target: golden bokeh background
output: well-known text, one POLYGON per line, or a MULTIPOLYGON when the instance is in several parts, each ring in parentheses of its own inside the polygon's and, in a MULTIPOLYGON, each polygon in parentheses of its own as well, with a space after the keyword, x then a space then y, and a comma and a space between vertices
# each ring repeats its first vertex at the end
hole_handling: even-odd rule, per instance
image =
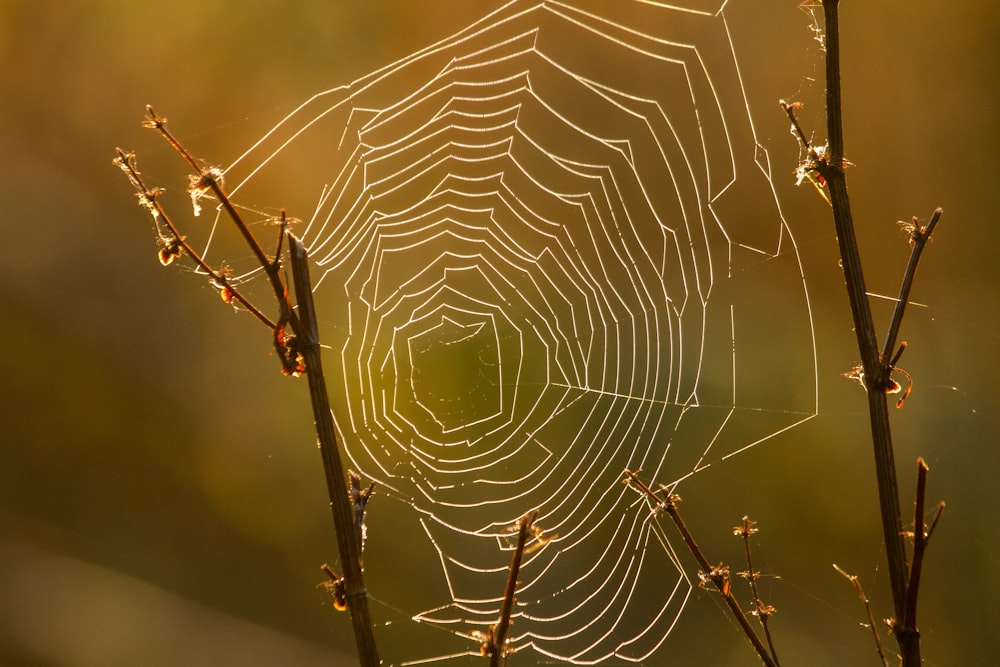
MULTIPOLYGON (((224 164, 311 94, 354 79, 450 34, 501 3, 460 0, 396 0, 288 3, 0 1, 0 235, 0 664, 16 666, 353 664, 348 619, 334 613, 315 586, 322 578, 318 565, 337 558, 304 383, 280 377, 263 331, 225 309, 201 281, 157 265, 152 228, 111 159, 117 145, 139 152, 141 167, 168 180, 182 171, 156 136, 138 127, 144 105, 152 102, 197 153, 224 164)), ((927 665, 993 664, 992 638, 1000 628, 1000 534, 997 530, 1000 414, 1000 268, 991 163, 998 147, 1000 5, 975 0, 844 2, 842 10, 846 135, 855 218, 871 292, 894 295, 909 251, 894 222, 944 207, 945 216, 923 259, 910 309, 902 335, 911 344, 901 363, 915 378, 915 391, 893 420, 904 507, 910 508, 916 456, 931 465, 930 498, 949 503, 926 560, 920 619, 927 665)), ((864 402, 859 389, 839 376, 858 359, 828 211, 813 191, 792 184, 798 153, 776 99, 803 95, 805 125, 821 125, 822 64, 805 14, 795 0, 761 3, 741 0, 727 9, 754 119, 771 158, 786 215, 797 235, 815 308, 820 377, 820 416, 806 424, 702 475, 685 497, 686 516, 711 557, 737 564, 741 553, 729 530, 746 513, 760 523, 758 567, 781 578, 767 583, 780 657, 789 664, 867 664, 875 657, 854 591, 831 568, 833 561, 862 578, 879 616, 890 614, 864 402)), ((753 654, 707 592, 697 592, 657 664, 757 664, 753 654)), ((438 571, 416 528, 401 524, 369 545, 367 569, 405 607, 407 579, 438 571)), ((877 323, 884 328, 892 304, 875 301, 877 323)))

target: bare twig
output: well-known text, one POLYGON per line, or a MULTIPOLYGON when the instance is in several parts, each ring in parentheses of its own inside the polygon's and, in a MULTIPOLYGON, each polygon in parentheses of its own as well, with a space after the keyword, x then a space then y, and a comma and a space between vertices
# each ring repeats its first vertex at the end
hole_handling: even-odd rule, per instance
POLYGON ((257 319, 271 329, 277 325, 261 311, 234 286, 230 285, 224 273, 209 265, 187 242, 157 199, 162 189, 147 187, 137 167, 135 154, 118 148, 116 157, 113 162, 126 174, 135 188, 141 205, 149 211, 155 221, 162 223, 170 233, 170 238, 161 238, 161 247, 159 252, 160 262, 165 266, 171 264, 178 255, 186 253, 211 280, 216 287, 228 290, 229 300, 235 300, 257 319))
POLYGON ((902 658, 903 667, 917 667, 921 664, 919 634, 915 625, 915 611, 908 613, 909 595, 911 587, 915 604, 917 581, 907 561, 886 394, 899 388, 890 376, 904 346, 895 351, 899 328, 922 249, 940 218, 940 209, 936 210, 926 229, 915 224, 910 237, 914 246, 903 280, 900 296, 882 351, 878 346, 863 274, 859 250, 854 228, 846 180, 840 75, 839 0, 823 0, 825 22, 826 70, 826 104, 829 144, 821 150, 809 145, 794 115, 794 105, 781 104, 792 122, 795 132, 808 154, 807 161, 798 168, 817 173, 829 188, 830 198, 861 362, 861 372, 855 374, 866 387, 884 540, 888 564, 889 582, 894 604, 895 620, 892 625, 902 658))
POLYGON ((756 522, 750 520, 748 516, 744 516, 741 525, 734 528, 734 534, 738 536, 743 540, 745 551, 747 566, 746 576, 753 596, 755 608, 751 613, 757 617, 763 628, 770 653, 776 666, 779 662, 769 626, 769 617, 775 613, 775 608, 764 603, 760 595, 757 583, 760 573, 753 568, 752 555, 750 543, 750 535, 757 533, 756 522))
POLYGON ((908 628, 916 628, 917 603, 924 556, 928 541, 942 514, 945 506, 943 502, 939 504, 930 528, 925 528, 924 517, 928 468, 922 457, 918 459, 917 463, 918 469, 914 512, 913 553, 911 563, 903 623, 908 628))
POLYGON ((495 625, 491 625, 487 634, 481 646, 482 653, 490 657, 490 667, 498 667, 507 654, 506 646, 511 614, 512 614, 520 567, 528 537, 533 532, 534 523, 540 511, 536 509, 523 516, 518 523, 518 535, 517 540, 508 571, 508 575, 498 621, 495 625))
POLYGON ((376 667, 380 664, 363 581, 361 553, 364 533, 364 509, 373 487, 362 490, 359 476, 352 476, 349 496, 322 370, 318 333, 306 253, 302 243, 287 231, 288 220, 282 210, 279 235, 273 257, 268 257, 221 185, 221 172, 195 159, 167 129, 165 120, 148 107, 144 126, 156 130, 198 173, 192 180, 192 195, 195 200, 205 191, 211 191, 245 240, 268 277, 279 311, 278 319, 274 322, 230 284, 227 270, 210 266, 187 242, 156 199, 162 190, 147 187, 136 167, 134 155, 118 149, 115 162, 126 174, 136 189, 142 205, 149 210, 161 232, 160 262, 166 265, 182 254, 188 254, 200 269, 209 275, 227 303, 235 300, 271 329, 275 347, 281 359, 283 373, 297 376, 307 369, 310 392, 344 574, 341 578, 324 566, 332 581, 330 587, 334 595, 334 607, 350 609, 362 667, 376 667), (285 234, 289 236, 290 253, 299 314, 292 310, 286 285, 281 275, 281 250, 285 234), (163 226, 169 236, 164 237, 163 226))
MULTIPOLYGON (((298 335, 298 322, 289 302, 286 287, 280 276, 280 254, 269 258, 221 184, 221 170, 214 168, 195 158, 169 131, 166 119, 157 115, 151 106, 147 105, 144 126, 159 133, 198 174, 191 178, 190 192, 195 203, 204 192, 211 191, 236 227, 267 276, 279 309, 279 319, 274 329, 274 344, 282 361, 283 373, 290 375, 299 375, 303 370, 298 362, 297 355, 289 351, 289 341, 284 332, 286 325, 291 327, 293 334, 298 335)), ((287 224, 284 211, 282 211, 278 249, 287 224)), ((224 282, 221 286, 225 291, 230 287, 224 282)))
POLYGON ((196 193, 211 190, 241 234, 249 247, 262 267, 275 267, 267 272, 276 296, 280 299, 284 288, 277 274, 278 258, 269 259, 253 233, 245 223, 220 183, 220 172, 194 157, 172 134, 167 128, 166 119, 157 115, 151 105, 147 105, 144 126, 156 130, 197 173, 197 177, 193 178, 191 187, 196 193))
POLYGON ((868 620, 867 625, 872 631, 874 641, 877 653, 883 667, 890 667, 881 644, 877 626, 871 609, 870 602, 857 576, 849 574, 836 564, 833 564, 834 569, 847 579, 856 589, 863 604, 868 620))
POLYGON ((320 342, 313 300, 307 253, 301 241, 289 233, 290 259, 300 322, 299 347, 304 358, 314 417, 335 526, 341 562, 344 572, 345 598, 351 615, 361 666, 366 667, 377 667, 380 663, 363 580, 360 533, 356 532, 354 503, 348 492, 322 368, 320 342))
MULTIPOLYGON (((912 217, 912 222, 906 224, 911 245, 911 253, 903 277, 898 297, 882 350, 882 358, 887 360, 893 352, 917 268, 922 252, 939 221, 943 212, 941 208, 936 208, 931 217, 926 227, 922 227, 916 217, 912 217)), ((898 359, 898 354, 891 363, 893 367, 898 359)))
POLYGON ((626 470, 624 483, 632 485, 651 500, 657 510, 663 510, 670 516, 687 547, 701 567, 699 578, 702 585, 712 584, 721 595, 734 618, 766 667, 779 667, 770 652, 753 628, 732 591, 728 566, 711 564, 706 557, 678 511, 677 505, 681 500, 680 496, 671 492, 666 486, 660 486, 658 495, 638 477, 637 471, 626 470))
POLYGON ((296 376, 305 371, 295 345, 298 320, 290 305, 286 287, 280 276, 280 258, 281 240, 287 228, 287 220, 282 210, 280 221, 281 226, 275 257, 268 257, 221 185, 221 171, 196 160, 167 128, 166 119, 156 115, 151 106, 147 106, 143 126, 157 131, 198 174, 191 177, 192 184, 189 189, 195 201, 205 191, 211 190, 251 248, 258 262, 268 277, 278 308, 278 321, 272 321, 231 283, 229 270, 224 266, 216 268, 209 265, 188 243, 157 200, 162 189, 147 187, 136 166, 134 154, 118 149, 114 163, 124 171, 135 188, 141 204, 150 212, 161 235, 159 257, 161 264, 169 265, 181 254, 187 253, 200 269, 208 275, 226 303, 237 302, 256 318, 271 329, 273 344, 280 360, 283 374, 296 376), (163 234, 162 228, 166 226, 167 236, 163 234))

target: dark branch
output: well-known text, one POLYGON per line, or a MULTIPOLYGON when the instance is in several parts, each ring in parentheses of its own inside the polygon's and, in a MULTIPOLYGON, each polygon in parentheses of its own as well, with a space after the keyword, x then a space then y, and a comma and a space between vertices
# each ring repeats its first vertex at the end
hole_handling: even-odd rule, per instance
MULTIPOLYGON (((917 667, 921 664, 919 637, 915 624, 915 608, 920 569, 909 566, 907 561, 886 394, 897 389, 891 377, 893 367, 905 345, 896 348, 898 333, 921 251, 941 215, 938 208, 926 229, 915 222, 911 235, 914 246, 903 280, 900 296, 882 350, 878 346, 855 233, 846 180, 840 74, 839 0, 823 0, 825 26, 828 145, 821 151, 810 145, 795 119, 794 106, 781 102, 791 121, 794 129, 810 158, 800 169, 819 174, 828 187, 841 258, 862 366, 862 378, 867 394, 882 525, 896 620, 892 623, 904 667, 917 667)), ((919 533, 923 536, 921 521, 919 533)))
POLYGON ((518 538, 512 557, 499 617, 497 624, 491 627, 488 638, 483 647, 484 653, 489 655, 491 667, 498 667, 506 654, 506 643, 518 580, 519 572, 528 536, 540 511, 536 509, 523 516, 518 523, 518 538))
POLYGON ((750 520, 748 516, 744 516, 741 525, 734 530, 735 534, 743 539, 747 566, 746 574, 753 597, 755 607, 753 613, 759 620, 763 628, 770 653, 775 665, 779 665, 776 649, 770 632, 769 619, 776 611, 773 607, 764 603, 760 596, 757 580, 761 574, 753 568, 752 553, 749 537, 757 532, 754 521, 750 520))
POLYGON ((171 237, 161 239, 160 262, 167 265, 183 252, 190 255, 197 266, 211 277, 226 301, 236 300, 270 328, 285 374, 296 375, 307 369, 310 393, 344 575, 340 578, 328 566, 323 567, 330 577, 335 607, 350 609, 362 667, 376 667, 380 664, 363 581, 361 556, 364 530, 364 510, 373 487, 361 490, 360 478, 353 476, 350 496, 347 488, 322 368, 317 320, 313 303, 306 251, 300 241, 287 232, 288 220, 282 210, 279 236, 273 258, 268 258, 253 233, 242 219, 220 182, 219 171, 198 162, 166 128, 166 121, 148 108, 144 125, 157 131, 198 173, 192 184, 195 197, 205 190, 211 190, 221 203, 227 215, 239 230, 267 275, 279 309, 278 322, 273 322, 231 285, 226 270, 210 267, 188 243, 155 198, 161 191, 147 187, 135 165, 134 155, 119 149, 115 162, 127 175, 138 192, 140 202, 153 216, 159 229, 165 226, 171 237), (289 238, 291 262, 299 313, 295 314, 290 304, 287 286, 281 276, 281 250, 286 233, 289 238), (295 335, 288 335, 285 327, 290 327, 295 335))
POLYGON ((916 619, 919 588, 925 551, 931 534, 944 510, 944 503, 940 503, 936 512, 930 528, 925 527, 924 516, 925 510, 927 477, 929 469, 922 458, 917 458, 918 469, 914 510, 914 517, 913 550, 903 623, 903 628, 914 636, 908 640, 915 642, 919 640, 916 619))
POLYGON ((355 529, 355 511, 346 481, 322 368, 320 342, 309 274, 307 253, 301 241, 289 233, 290 258, 300 321, 300 348, 304 358, 315 422, 344 575, 345 598, 352 620, 360 660, 363 667, 376 667, 380 665, 362 572, 361 542, 355 529))
MULTIPOLYGON (((939 221, 943 212, 941 208, 937 208, 933 213, 927 227, 921 227, 916 217, 907 225, 911 244, 911 253, 905 270, 898 297, 882 350, 882 359, 888 359, 895 346, 916 271, 922 252, 939 221)), ((896 358, 889 364, 894 367, 896 358)))
POLYGON ((702 569, 699 575, 702 584, 712 584, 721 595, 732 615, 766 667, 778 667, 770 652, 754 629, 747 618, 738 601, 732 593, 729 576, 729 568, 721 564, 713 566, 706 557, 678 511, 677 506, 681 499, 664 486, 659 487, 661 496, 652 491, 638 476, 637 472, 626 470, 624 482, 633 486, 651 501, 655 509, 664 511, 670 516, 687 547, 702 569))

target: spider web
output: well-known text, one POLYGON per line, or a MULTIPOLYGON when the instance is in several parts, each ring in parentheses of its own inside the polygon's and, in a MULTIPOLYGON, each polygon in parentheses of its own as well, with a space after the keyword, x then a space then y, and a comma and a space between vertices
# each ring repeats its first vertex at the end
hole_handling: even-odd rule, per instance
POLYGON ((664 643, 693 588, 651 506, 622 483, 623 471, 641 469, 643 479, 683 487, 693 475, 806 421, 817 413, 816 363, 811 311, 798 252, 775 196, 767 154, 754 132, 722 3, 515 1, 452 36, 341 88, 318 94, 296 109, 231 166, 250 174, 233 192, 276 173, 295 172, 301 194, 283 192, 282 204, 314 211, 300 232, 312 256, 336 421, 351 464, 407 510, 439 562, 404 595, 383 594, 369 556, 369 585, 393 610, 418 604, 406 617, 461 639, 453 650, 406 642, 403 657, 415 663, 478 652, 470 637, 496 621, 513 542, 509 527, 535 507, 546 538, 533 544, 522 565, 508 647, 578 664, 645 660, 664 643))

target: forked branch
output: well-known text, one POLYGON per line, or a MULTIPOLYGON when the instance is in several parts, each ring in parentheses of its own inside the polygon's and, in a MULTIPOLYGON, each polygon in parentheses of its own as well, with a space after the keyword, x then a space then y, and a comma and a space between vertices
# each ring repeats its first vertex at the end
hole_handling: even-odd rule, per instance
POLYGON ((124 171, 135 188, 141 204, 152 215, 160 233, 159 257, 162 264, 169 265, 179 256, 187 254, 202 272, 208 275, 226 303, 236 302, 269 328, 285 374, 296 376, 307 373, 314 415, 344 575, 340 578, 328 566, 323 567, 332 580, 327 584, 334 596, 334 607, 350 611, 362 667, 380 666, 362 573, 362 552, 364 536, 364 510, 373 488, 362 489, 360 478, 352 473, 349 490, 340 455, 322 368, 319 337, 306 251, 302 243, 288 232, 288 222, 283 210, 280 217, 280 229, 273 256, 268 256, 221 184, 221 171, 195 159, 167 128, 165 120, 148 107, 143 125, 158 132, 197 173, 191 177, 190 193, 198 211, 198 199, 210 192, 242 236, 268 279, 279 311, 276 319, 269 318, 231 283, 229 271, 223 266, 213 267, 194 250, 157 200, 163 190, 148 187, 136 166, 135 155, 119 149, 114 162, 124 171), (287 235, 298 310, 293 309, 286 284, 282 277, 282 245, 287 235))
MULTIPOLYGON (((905 344, 896 347, 899 329, 922 250, 941 217, 941 209, 936 209, 926 228, 915 221, 910 230, 911 254, 903 279, 899 297, 882 350, 878 346, 854 226, 847 187, 840 77, 839 0, 823 0, 825 26, 828 145, 820 148, 811 145, 795 117, 795 105, 781 102, 792 123, 793 132, 805 148, 807 158, 798 170, 817 174, 828 189, 861 362, 862 369, 856 376, 862 381, 867 393, 882 524, 895 617, 892 624, 904 667, 917 667, 921 664, 915 607, 921 566, 915 554, 912 563, 907 561, 886 394, 898 389, 891 375, 905 344)), ((917 534, 921 533, 922 523, 918 523, 917 534)))
MULTIPOLYGON (((700 566, 699 578, 701 586, 712 585, 719 592, 735 620, 766 667, 780 667, 772 647, 766 646, 753 627, 732 591, 729 567, 722 564, 712 565, 707 558, 681 516, 677 506, 682 499, 668 488, 661 485, 659 489, 659 495, 640 479, 637 471, 626 470, 623 483, 632 486, 648 499, 656 510, 666 512, 673 522, 689 550, 700 566)), ((773 613, 773 609, 768 608, 767 613, 773 613)), ((760 603, 758 598, 754 603, 760 603)), ((767 641, 770 645, 770 635, 767 641)))
POLYGON ((894 354, 894 350, 916 272, 917 267, 923 251, 942 215, 943 211, 940 207, 935 209, 927 225, 922 227, 917 217, 913 217, 910 223, 899 223, 907 233, 911 247, 911 251, 901 284, 899 293, 891 320, 887 332, 881 355, 882 359, 892 359, 891 364, 895 365, 901 350, 894 354))
POLYGON ((914 508, 913 550, 903 620, 903 625, 908 628, 916 628, 917 603, 924 556, 928 542, 936 527, 943 513, 945 506, 944 502, 939 503, 933 519, 929 527, 925 526, 924 521, 928 467, 922 458, 918 458, 917 465, 918 470, 917 474, 916 493, 914 508))

